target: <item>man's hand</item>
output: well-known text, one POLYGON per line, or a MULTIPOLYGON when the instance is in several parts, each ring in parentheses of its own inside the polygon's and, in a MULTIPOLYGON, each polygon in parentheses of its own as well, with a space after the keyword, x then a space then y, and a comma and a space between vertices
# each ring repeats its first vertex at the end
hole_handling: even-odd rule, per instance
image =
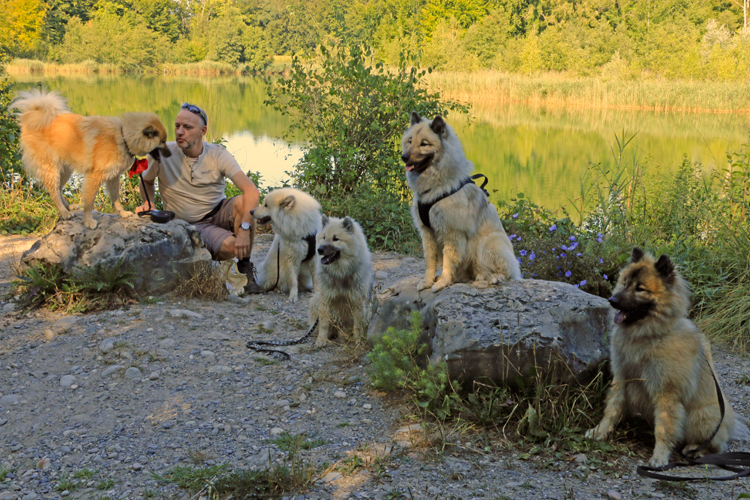
POLYGON ((135 213, 138 214, 145 211, 154 210, 155 208, 154 204, 153 203, 149 203, 147 202, 140 206, 135 208, 135 213))
POLYGON ((250 255, 250 236, 249 231, 240 230, 235 239, 235 246, 234 251, 235 255, 238 259, 242 259, 250 255))

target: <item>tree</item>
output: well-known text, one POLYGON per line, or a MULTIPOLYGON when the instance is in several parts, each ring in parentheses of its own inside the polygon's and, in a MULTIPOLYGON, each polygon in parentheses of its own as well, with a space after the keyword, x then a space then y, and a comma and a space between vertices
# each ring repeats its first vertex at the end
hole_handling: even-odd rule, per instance
POLYGON ((0 0, 0 40, 0 48, 12 56, 24 56, 36 49, 41 38, 47 7, 43 0, 0 0))

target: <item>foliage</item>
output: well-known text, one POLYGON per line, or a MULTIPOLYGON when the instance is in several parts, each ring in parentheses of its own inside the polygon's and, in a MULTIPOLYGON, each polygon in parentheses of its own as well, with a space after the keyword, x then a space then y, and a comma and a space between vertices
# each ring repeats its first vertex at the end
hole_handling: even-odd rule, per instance
POLYGON ((321 47, 321 59, 318 65, 305 64, 298 58, 293 59, 290 77, 274 81, 268 80, 269 104, 283 114, 292 117, 290 132, 304 131, 309 145, 303 149, 303 157, 292 173, 294 184, 302 189, 330 196, 358 192, 365 187, 379 193, 391 193, 403 198, 409 194, 401 164, 399 139, 409 123, 409 113, 415 109, 422 116, 445 115, 451 111, 468 111, 465 107, 450 101, 440 101, 440 95, 423 89, 422 81, 427 71, 416 69, 416 58, 403 51, 396 68, 390 69, 374 61, 372 51, 357 45, 350 45, 334 51, 321 47))
POLYGON ((376 340, 372 352, 367 356, 371 363, 368 369, 372 385, 376 388, 387 391, 405 390, 412 394, 412 398, 418 407, 443 419, 450 416, 454 395, 449 392, 449 383, 446 364, 442 362, 433 364, 428 361, 426 353, 427 344, 421 341, 422 329, 422 321, 418 311, 413 311, 410 317, 410 330, 396 330, 391 326, 381 338, 376 340))
POLYGON ((44 26, 45 12, 47 8, 46 3, 42 0, 16 0, 0 2, 0 17, 3 21, 0 30, 0 52, 15 55, 22 55, 31 53, 37 46, 41 38, 42 30, 44 26))
POLYGON ((222 272, 220 266, 212 261, 207 262, 196 262, 189 271, 187 276, 177 287, 174 292, 177 296, 188 299, 196 299, 212 301, 222 301, 227 297, 228 291, 226 287, 226 278, 222 272))
POLYGON ((66 274, 60 266, 36 264, 23 269, 11 284, 10 295, 16 296, 20 308, 25 311, 45 307, 53 311, 62 310, 68 313, 92 311, 115 308, 130 302, 136 296, 131 281, 135 274, 129 269, 125 268, 121 259, 116 263, 108 265, 100 263, 90 268, 80 268, 73 274, 66 274))

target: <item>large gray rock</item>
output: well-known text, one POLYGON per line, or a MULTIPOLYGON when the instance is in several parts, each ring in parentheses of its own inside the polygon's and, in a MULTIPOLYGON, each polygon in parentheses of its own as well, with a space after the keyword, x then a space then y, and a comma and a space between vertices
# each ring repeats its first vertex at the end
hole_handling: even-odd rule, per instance
POLYGON ((428 290, 417 293, 418 277, 403 279, 377 295, 373 315, 368 332, 368 340, 372 343, 392 326, 398 329, 407 329, 411 311, 420 311, 423 321, 423 340, 428 343, 431 362, 446 360, 451 379, 492 381, 504 385, 516 385, 539 371, 550 376, 550 380, 580 379, 608 355, 606 344, 612 322, 612 310, 607 300, 584 292, 569 284, 536 280, 510 281, 496 286, 480 287, 470 284, 455 284, 435 294, 428 290))
POLYGON ((23 264, 60 265, 66 273, 74 273, 78 267, 91 267, 97 264, 114 265, 122 258, 124 266, 129 266, 136 272, 131 281, 139 294, 158 294, 170 291, 187 278, 195 265, 210 265, 211 257, 195 227, 183 221, 175 220, 162 224, 150 222, 147 218, 129 217, 124 218, 108 214, 95 214, 99 226, 93 230, 83 227, 82 212, 74 212, 71 219, 58 221, 52 231, 34 244, 22 257, 23 264))

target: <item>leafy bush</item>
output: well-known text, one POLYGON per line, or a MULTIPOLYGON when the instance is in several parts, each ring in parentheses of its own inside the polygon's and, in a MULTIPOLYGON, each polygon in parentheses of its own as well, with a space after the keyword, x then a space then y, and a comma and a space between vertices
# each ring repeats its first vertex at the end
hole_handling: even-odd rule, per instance
POLYGON ((422 80, 428 70, 417 70, 415 58, 402 51, 397 68, 388 69, 381 63, 374 63, 371 49, 350 45, 334 51, 321 47, 321 60, 306 65, 298 58, 293 59, 290 77, 274 81, 267 79, 268 104, 293 120, 289 132, 302 131, 308 139, 308 146, 303 149, 303 157, 292 173, 294 184, 301 189, 315 193, 322 186, 325 196, 333 197, 360 191, 364 188, 380 193, 390 193, 403 199, 409 196, 400 155, 399 139, 409 123, 410 112, 415 110, 422 116, 446 115, 452 111, 466 112, 467 108, 451 101, 440 100, 440 94, 426 91, 422 80))

